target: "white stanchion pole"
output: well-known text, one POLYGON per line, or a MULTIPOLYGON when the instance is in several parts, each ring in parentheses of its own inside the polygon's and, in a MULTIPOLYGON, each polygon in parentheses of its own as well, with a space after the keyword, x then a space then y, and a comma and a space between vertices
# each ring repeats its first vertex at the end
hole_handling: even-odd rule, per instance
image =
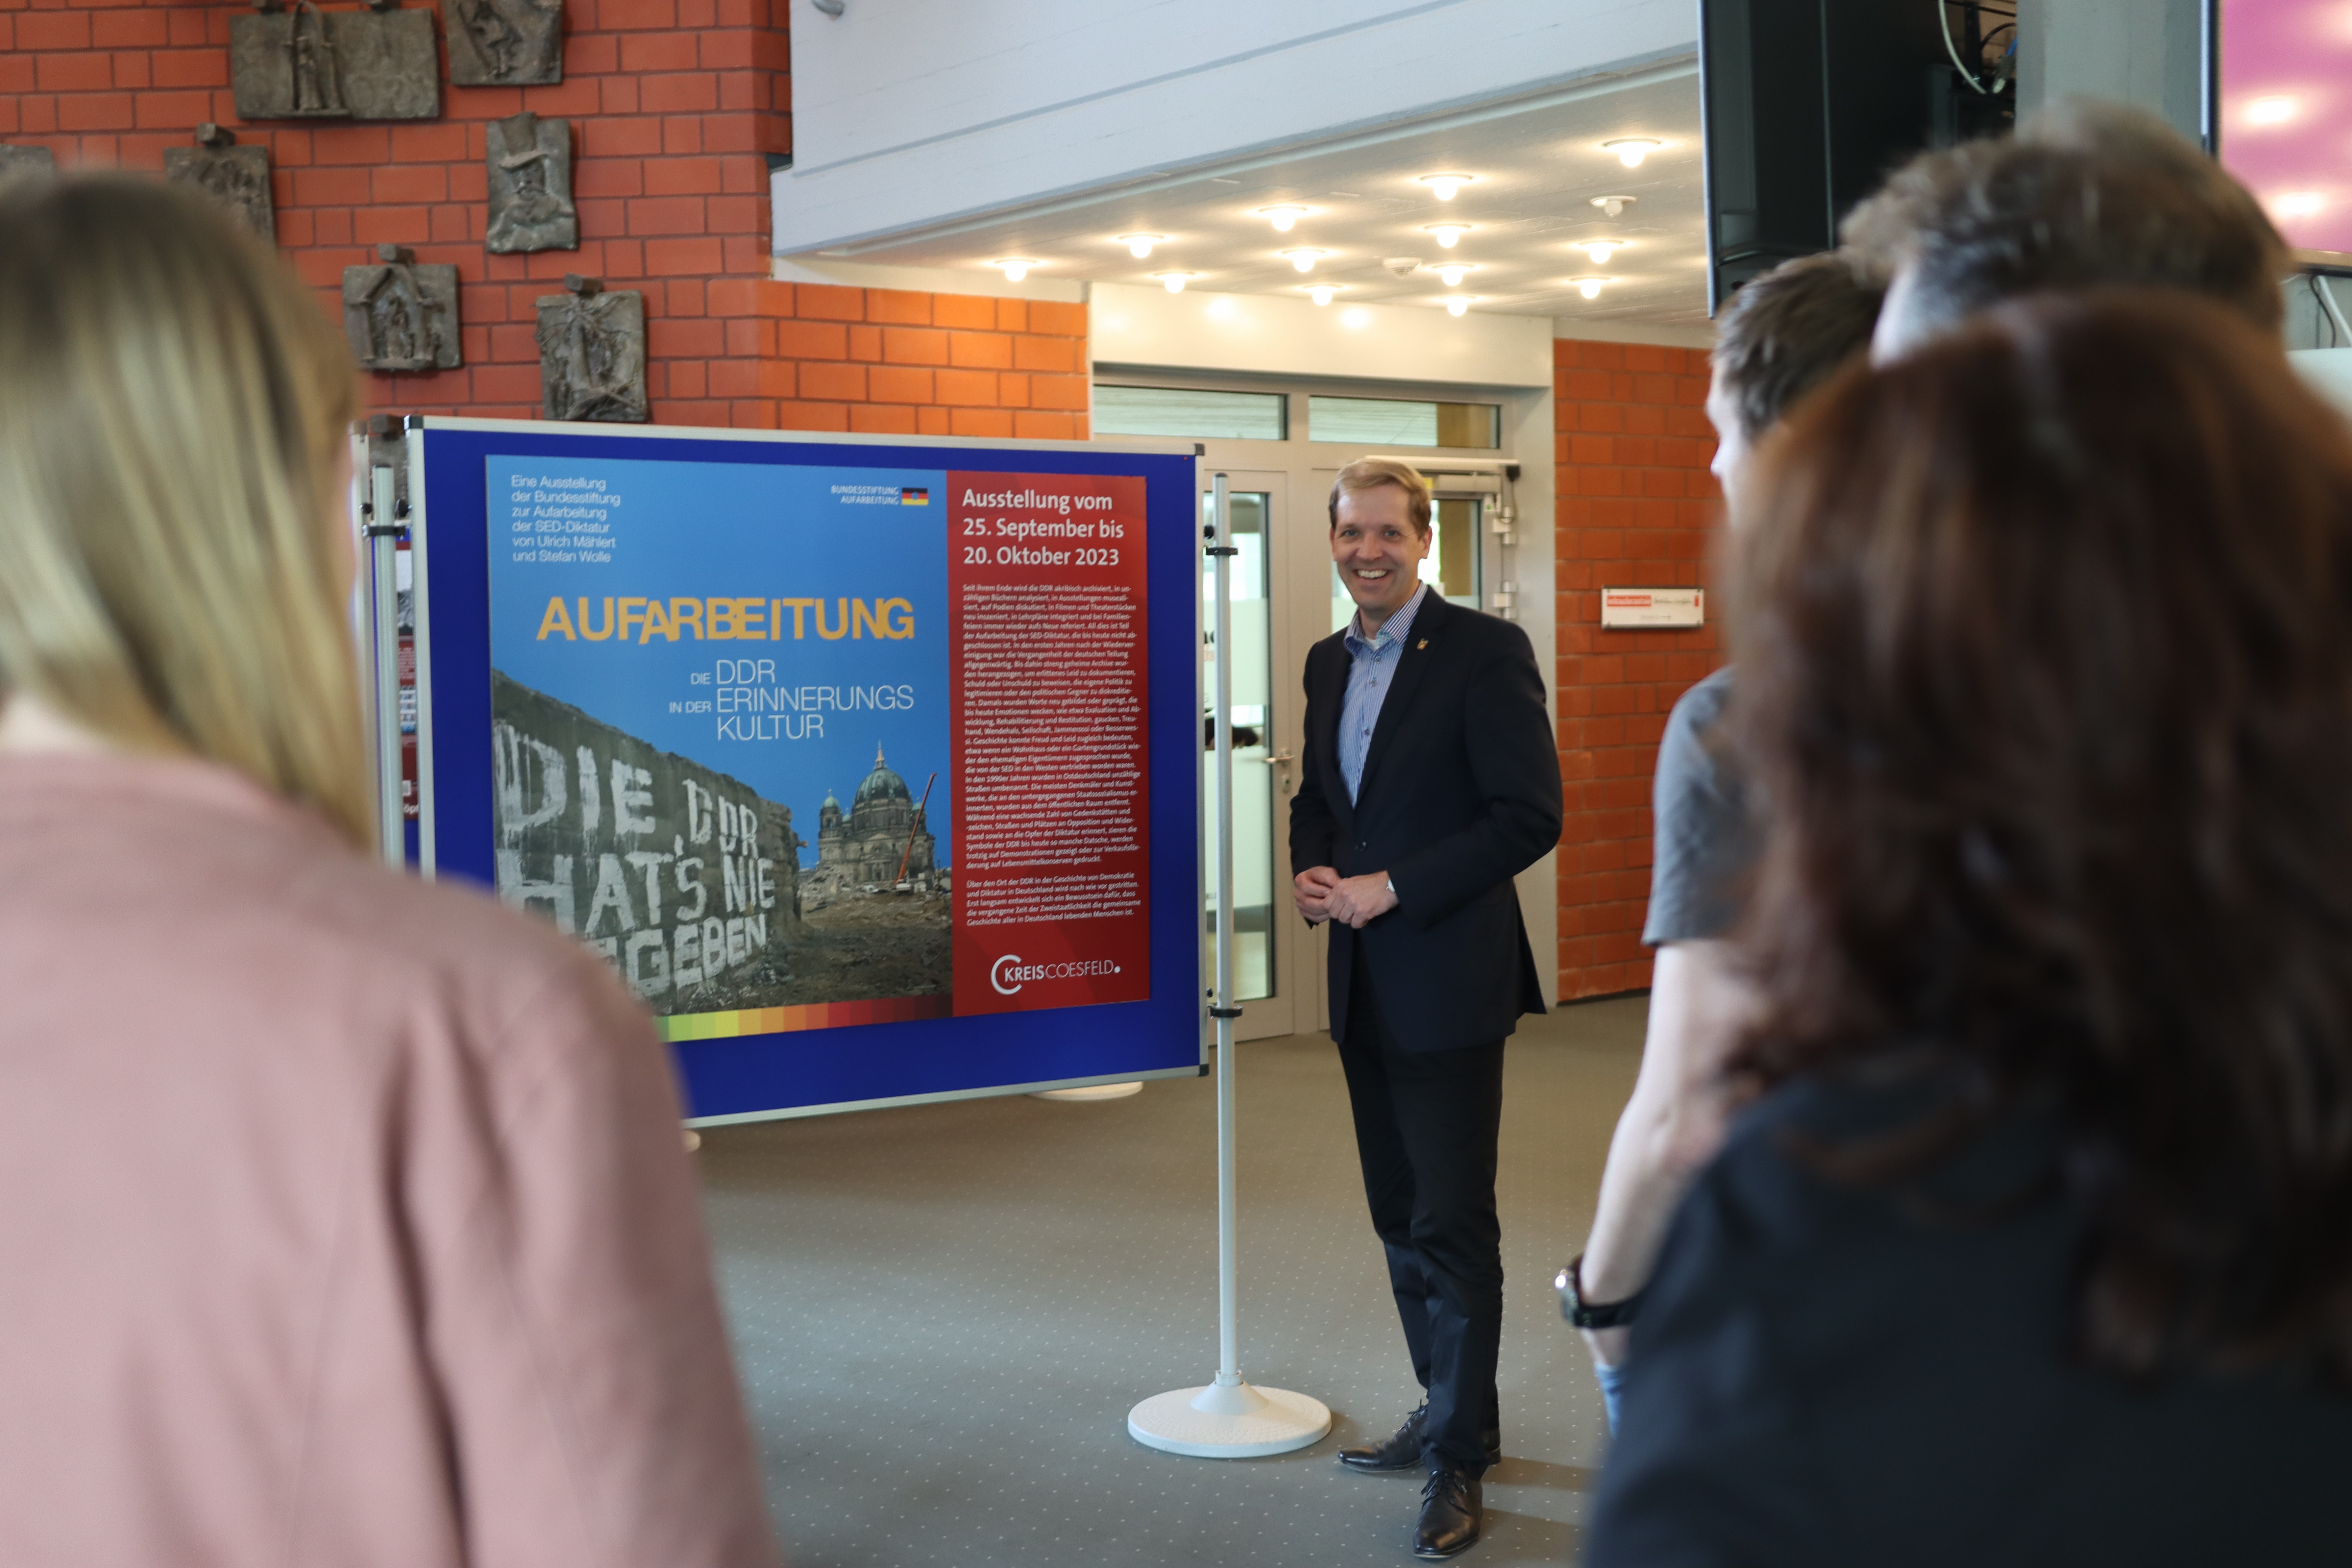
POLYGON ((372 580, 371 646, 373 657, 373 713, 381 852, 386 863, 397 868, 405 865, 404 808, 402 797, 403 752, 398 708, 399 693, 396 557, 395 474, 390 467, 372 467, 369 520, 365 531, 372 580))
POLYGON ((1227 476, 1214 476, 1209 543, 1213 582, 1215 848, 1217 868, 1214 992, 1211 1012, 1216 1030, 1220 1365, 1213 1384, 1158 1394, 1133 1406, 1127 1422, 1131 1437, 1151 1447, 1191 1457, 1234 1458, 1265 1457, 1291 1451, 1318 1441, 1331 1427, 1330 1411, 1320 1401, 1286 1390, 1254 1387, 1242 1378, 1238 1363, 1234 1146, 1235 1089, 1234 1023, 1240 1011, 1234 1002, 1234 895, 1231 727, 1231 539, 1227 476))

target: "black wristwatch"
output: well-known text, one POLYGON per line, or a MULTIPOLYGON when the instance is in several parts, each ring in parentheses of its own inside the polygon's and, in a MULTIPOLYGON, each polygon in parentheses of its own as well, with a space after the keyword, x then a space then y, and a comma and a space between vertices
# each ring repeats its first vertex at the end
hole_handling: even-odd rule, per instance
POLYGON ((1619 1301, 1596 1304, 1584 1300, 1579 1279, 1581 1253, 1559 1271, 1555 1282, 1563 1317, 1570 1325, 1582 1331, 1626 1326, 1635 1321, 1643 1297, 1642 1291, 1619 1301))

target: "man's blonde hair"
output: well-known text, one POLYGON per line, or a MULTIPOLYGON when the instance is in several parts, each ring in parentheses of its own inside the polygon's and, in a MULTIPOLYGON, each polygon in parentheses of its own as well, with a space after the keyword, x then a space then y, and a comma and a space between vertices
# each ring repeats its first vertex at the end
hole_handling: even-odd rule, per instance
POLYGON ((103 176, 0 184, 0 680, 125 749, 212 758, 320 813, 357 846, 374 838, 347 600, 350 551, 335 531, 337 458, 357 394, 347 352, 316 301, 268 251, 197 199, 149 181, 103 176))
POLYGON ((1432 491, 1426 480, 1410 464, 1385 458, 1364 458, 1339 469, 1329 495, 1328 509, 1331 528, 1336 529, 1338 509, 1341 496, 1391 485, 1403 490, 1407 496, 1411 518, 1418 533, 1428 535, 1433 513, 1432 491))

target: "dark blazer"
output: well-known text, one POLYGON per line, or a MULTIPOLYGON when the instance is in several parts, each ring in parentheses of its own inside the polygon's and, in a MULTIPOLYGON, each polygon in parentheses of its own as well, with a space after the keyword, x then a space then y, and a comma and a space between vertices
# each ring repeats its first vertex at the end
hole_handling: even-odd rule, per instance
POLYGON ((1888 1135, 1940 1101, 1915 1077, 1877 1082, 1800 1080, 1757 1103, 1678 1209, 1631 1342, 1620 1427, 1584 1536, 1587 1568, 2196 1568, 2243 1563, 2282 1568, 2352 1563, 2352 1518, 2340 1489, 2352 1475, 2352 1396, 2284 1376, 2176 1376, 2142 1387, 2084 1365, 2073 1352, 2072 1293, 2088 1207, 2053 1180, 2063 1157, 2054 1114, 2014 1112, 1941 1166, 1895 1187, 1831 1179, 1805 1149, 1888 1135))
POLYGON ((1328 864, 1345 877, 1386 870, 1401 904, 1357 932, 1335 924, 1329 952, 1331 1036, 1344 1039, 1353 969, 1360 955, 1388 1027, 1406 1050, 1432 1051, 1489 1044, 1510 1035, 1520 1014, 1544 1012, 1541 989, 1511 879, 1557 844, 1562 822, 1560 773, 1538 669, 1527 635, 1513 623, 1447 604, 1433 588, 1423 596, 1377 721, 1357 799, 1351 805, 1337 756, 1337 731, 1351 662, 1340 632, 1308 650, 1302 780, 1291 805, 1290 846, 1294 870, 1328 864))

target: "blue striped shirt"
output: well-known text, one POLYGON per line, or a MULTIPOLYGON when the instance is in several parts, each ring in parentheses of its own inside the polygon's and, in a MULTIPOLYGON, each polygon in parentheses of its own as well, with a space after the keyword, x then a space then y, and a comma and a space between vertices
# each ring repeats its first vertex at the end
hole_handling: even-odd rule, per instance
POLYGON ((1351 805, 1357 798, 1372 736, 1409 632, 1429 586, 1424 581, 1369 639, 1362 633, 1361 609, 1349 624, 1343 642, 1352 659, 1339 723, 1338 758, 1351 805))

